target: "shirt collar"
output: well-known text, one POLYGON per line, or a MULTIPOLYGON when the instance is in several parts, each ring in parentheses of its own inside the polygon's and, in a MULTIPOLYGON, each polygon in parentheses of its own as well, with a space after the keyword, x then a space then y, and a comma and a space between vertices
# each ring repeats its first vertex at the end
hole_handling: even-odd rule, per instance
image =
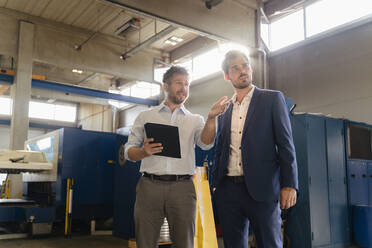
MULTIPOLYGON (((252 88, 248 94, 244 97, 242 102, 246 101, 248 99, 252 98, 254 90, 255 90, 255 85, 252 84, 253 87, 252 88)), ((236 99, 237 96, 235 92, 234 95, 232 97, 232 101, 234 104, 237 100, 236 99)))
MULTIPOLYGON (((164 100, 158 107, 157 105, 158 111, 158 112, 170 110, 168 106, 164 104, 164 100)), ((188 111, 184 106, 183 104, 178 108, 175 110, 179 109, 181 114, 182 112, 185 116, 188 112, 188 111)))

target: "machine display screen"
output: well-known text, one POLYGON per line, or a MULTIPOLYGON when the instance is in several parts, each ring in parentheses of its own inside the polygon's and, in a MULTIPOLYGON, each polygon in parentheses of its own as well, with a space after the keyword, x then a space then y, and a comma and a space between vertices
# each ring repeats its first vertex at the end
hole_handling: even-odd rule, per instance
POLYGON ((370 129, 362 126, 354 125, 349 125, 349 131, 348 129, 349 135, 349 158, 360 159, 372 160, 372 154, 371 137, 372 133, 370 129))

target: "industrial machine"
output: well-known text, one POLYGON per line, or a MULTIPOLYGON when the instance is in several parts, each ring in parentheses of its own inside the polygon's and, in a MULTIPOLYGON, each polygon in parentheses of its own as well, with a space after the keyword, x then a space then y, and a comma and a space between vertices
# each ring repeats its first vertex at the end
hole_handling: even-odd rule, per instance
POLYGON ((287 219, 285 223, 285 240, 288 247, 299 247, 303 248, 318 247, 345 247, 351 243, 351 228, 347 194, 344 129, 344 120, 309 114, 291 115, 293 135, 298 165, 299 187, 299 196, 296 205, 289 210, 287 219))
MULTIPOLYGON (((114 169, 119 159, 119 152, 124 136, 112 133, 88 131, 75 128, 63 128, 25 142, 25 149, 31 154, 42 154, 49 161, 47 169, 40 169, 26 170, 22 167, 13 165, 12 169, 20 170, 23 174, 23 205, 19 206, 10 205, 7 209, 0 207, 0 222, 35 223, 48 223, 50 232, 52 223, 66 221, 66 215, 70 216, 69 222, 83 222, 88 223, 93 220, 104 222, 113 218, 114 185, 113 181, 114 175, 114 169), (66 203, 70 202, 71 208, 67 212, 66 203), (9 209, 13 211, 14 215, 9 215, 9 209), (27 213, 18 214, 19 209, 27 213), (72 182, 67 190, 67 183, 72 182), (29 202, 35 204, 31 208, 29 202), (1 219, 1 216, 9 216, 6 218, 1 219)), ((36 230, 30 234, 37 234, 36 230)), ((17 158, 24 156, 20 154, 17 158)))
POLYGON ((353 235, 354 241, 358 246, 372 248, 372 125, 368 125, 363 123, 359 123, 350 121, 345 121, 346 141, 347 160, 346 158, 348 184, 349 202, 351 209, 351 216, 353 227, 353 235))
MULTIPOLYGON (((3 199, 0 199, 0 223, 12 223, 16 222, 21 223, 30 223, 30 231, 35 234, 38 233, 50 232, 51 228, 50 222, 52 222, 54 218, 54 214, 55 210, 53 206, 44 205, 31 199, 9 199, 8 187, 11 181, 7 180, 5 184, 3 185, 2 190, 3 199)), ((53 164, 47 160, 45 154, 41 152, 23 151, 0 150, 0 173, 12 174, 25 173, 49 173, 53 168, 53 164)))

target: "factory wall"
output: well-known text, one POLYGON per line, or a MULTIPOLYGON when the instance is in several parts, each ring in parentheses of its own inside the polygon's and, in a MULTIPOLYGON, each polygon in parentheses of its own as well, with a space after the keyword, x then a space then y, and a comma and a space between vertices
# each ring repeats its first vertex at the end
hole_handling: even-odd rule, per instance
POLYGON ((234 93, 233 89, 229 82, 224 80, 222 72, 218 72, 212 77, 205 81, 191 86, 190 91, 189 99, 187 101, 185 105, 187 109, 193 113, 196 113, 201 115, 206 119, 208 115, 209 111, 213 104, 217 102, 221 97, 226 96, 231 98, 234 93))
POLYGON ((329 114, 336 117, 343 117, 353 120, 363 122, 372 123, 372 45, 372 22, 331 36, 274 56, 269 59, 269 63, 270 79, 269 84, 270 88, 281 90, 297 104, 296 111, 329 114))
POLYGON ((113 130, 113 114, 111 106, 100 105, 92 104, 81 103, 80 105, 78 117, 78 126, 81 125, 82 129, 87 130, 97 131, 112 132, 113 130))

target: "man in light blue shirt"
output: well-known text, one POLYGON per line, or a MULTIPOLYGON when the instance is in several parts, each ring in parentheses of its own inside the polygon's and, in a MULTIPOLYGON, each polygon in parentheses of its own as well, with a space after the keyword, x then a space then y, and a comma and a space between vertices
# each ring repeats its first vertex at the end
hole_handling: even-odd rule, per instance
POLYGON ((133 126, 127 143, 125 147, 125 155, 128 160, 135 161, 142 160, 140 171, 144 174, 137 185, 137 190, 134 214, 136 237, 138 248, 152 248, 156 247, 164 217, 168 219, 171 239, 177 248, 193 248, 196 202, 196 195, 192 179, 195 169, 195 156, 194 149, 196 144, 203 149, 210 149, 213 145, 216 132, 216 117, 225 111, 229 104, 226 97, 221 98, 210 110, 206 124, 200 115, 190 113, 183 104, 188 97, 189 89, 188 73, 183 67, 173 66, 163 76, 163 88, 166 94, 166 98, 164 102, 151 110, 140 113, 133 126), (163 148, 161 143, 151 143, 154 139, 145 136, 144 125, 149 122, 177 126, 179 130, 181 154, 181 158, 175 158, 156 156, 163 148))

